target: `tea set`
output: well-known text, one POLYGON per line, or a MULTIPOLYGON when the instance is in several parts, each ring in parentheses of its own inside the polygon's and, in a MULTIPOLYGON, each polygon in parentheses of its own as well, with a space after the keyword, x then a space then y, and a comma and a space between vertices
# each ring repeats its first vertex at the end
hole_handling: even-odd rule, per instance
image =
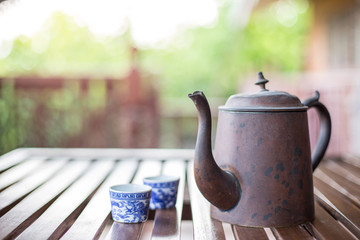
MULTIPOLYGON (((218 120, 214 151, 211 140, 211 114, 208 102, 203 92, 197 91, 187 96, 195 103, 198 113, 198 130, 195 149, 194 164, 194 172, 196 184, 203 195, 211 204, 211 216, 215 219, 237 225, 249 227, 284 227, 297 225, 314 220, 314 200, 312 175, 324 155, 330 140, 331 132, 331 119, 327 108, 319 101, 320 95, 318 91, 310 98, 302 102, 295 96, 283 91, 272 91, 265 88, 268 82, 260 71, 256 84, 261 88, 259 92, 238 94, 231 96, 224 105, 219 107, 218 120), (310 146, 307 112, 311 108, 315 109, 320 118, 320 127, 318 141, 312 153, 310 146)), ((146 220, 149 204, 151 209, 168 208, 173 207, 176 201, 176 196, 179 179, 167 176, 144 178, 144 185, 128 185, 111 187, 110 191, 113 219, 120 222, 141 222, 146 220)))

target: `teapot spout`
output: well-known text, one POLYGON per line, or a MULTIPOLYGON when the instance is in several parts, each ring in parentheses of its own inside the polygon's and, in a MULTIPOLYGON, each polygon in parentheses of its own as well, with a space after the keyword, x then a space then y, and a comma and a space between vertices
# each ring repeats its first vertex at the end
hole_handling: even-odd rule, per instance
POLYGON ((194 103, 198 111, 198 131, 195 149, 194 170, 196 183, 200 191, 206 199, 216 207, 223 211, 229 210, 237 204, 241 196, 241 192, 240 185, 235 175, 228 171, 222 170, 217 164, 213 156, 211 142, 211 114, 208 102, 204 94, 200 91, 197 91, 192 94, 187 95, 194 103))

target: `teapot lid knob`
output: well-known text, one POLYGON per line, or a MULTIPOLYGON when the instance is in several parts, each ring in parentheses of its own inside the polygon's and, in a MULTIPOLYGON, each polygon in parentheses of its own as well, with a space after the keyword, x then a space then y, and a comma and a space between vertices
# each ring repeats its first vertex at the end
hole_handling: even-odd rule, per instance
POLYGON ((255 84, 260 86, 261 87, 261 91, 267 91, 269 90, 265 88, 265 84, 270 81, 266 80, 268 79, 265 79, 262 72, 259 72, 258 75, 258 79, 256 83, 255 84))

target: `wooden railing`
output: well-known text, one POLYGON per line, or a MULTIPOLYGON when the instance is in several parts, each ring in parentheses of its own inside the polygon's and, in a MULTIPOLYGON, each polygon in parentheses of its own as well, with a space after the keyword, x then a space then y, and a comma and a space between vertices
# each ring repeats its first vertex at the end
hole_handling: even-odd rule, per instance
MULTIPOLYGON (((14 148, 22 146, 35 147, 138 147, 194 148, 197 134, 197 112, 191 100, 187 98, 185 92, 183 99, 162 100, 160 105, 157 93, 153 88, 144 88, 139 82, 137 72, 132 72, 127 79, 92 79, 88 78, 76 79, 52 78, 14 78, 10 79, 0 78, 0 109, 0 130, 1 152, 5 152, 14 148)), ((360 154, 358 146, 360 142, 360 82, 358 69, 344 71, 317 73, 307 73, 287 78, 276 74, 265 74, 270 80, 267 87, 271 90, 282 90, 299 97, 302 101, 312 96, 315 90, 320 90, 320 101, 325 104, 330 113, 332 121, 332 135, 327 154, 340 156, 346 153, 360 154)), ((318 117, 313 110, 309 110, 309 123, 312 148, 316 142, 319 126, 318 117)), ((213 124, 213 141, 216 134, 217 116, 218 106, 224 104, 227 99, 213 99, 210 96, 209 101, 212 108, 213 124)), ((258 91, 257 86, 252 86, 256 80, 248 78, 238 92, 258 91)))
POLYGON ((141 83, 137 72, 133 71, 129 76, 123 79, 108 78, 104 79, 78 78, 46 78, 32 77, 0 78, 0 103, 2 109, 0 113, 1 151, 3 153, 14 148, 23 146, 36 147, 158 147, 158 121, 159 115, 158 111, 157 94, 154 88, 149 87, 145 88, 141 83))

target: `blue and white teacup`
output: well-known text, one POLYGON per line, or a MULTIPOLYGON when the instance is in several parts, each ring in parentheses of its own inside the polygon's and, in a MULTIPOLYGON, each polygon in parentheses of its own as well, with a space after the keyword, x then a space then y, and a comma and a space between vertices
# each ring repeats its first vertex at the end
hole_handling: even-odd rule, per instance
POLYGON ((152 187, 152 191, 150 205, 150 209, 165 209, 174 207, 176 203, 178 186, 179 184, 179 177, 171 176, 159 175, 161 176, 148 177, 143 179, 143 183, 148 186, 152 187))
POLYGON ((110 193, 111 207, 112 217, 114 221, 125 223, 137 223, 146 221, 148 218, 150 197, 151 195, 151 187, 145 185, 129 184, 122 185, 116 185, 109 188, 110 193))

